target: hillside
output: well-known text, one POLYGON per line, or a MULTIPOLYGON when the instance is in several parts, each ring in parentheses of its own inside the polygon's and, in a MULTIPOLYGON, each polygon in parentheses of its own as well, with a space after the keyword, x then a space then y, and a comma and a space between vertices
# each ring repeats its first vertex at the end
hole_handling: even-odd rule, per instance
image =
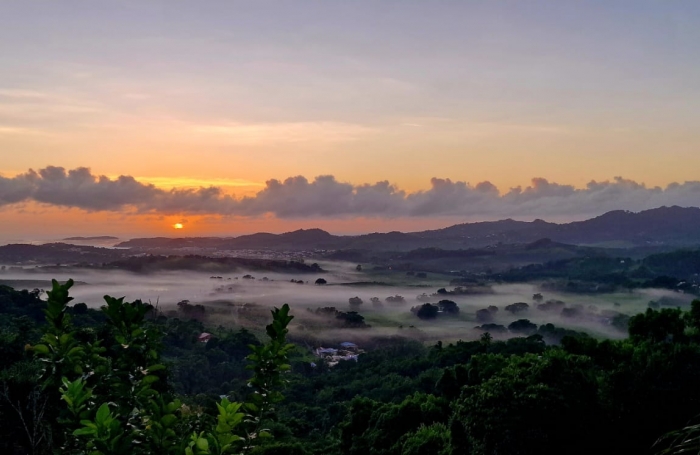
POLYGON ((281 234, 261 233, 236 237, 176 238, 142 238, 122 242, 117 246, 147 250, 155 249, 170 250, 185 248, 207 248, 225 250, 258 249, 285 250, 338 250, 407 251, 423 248, 457 249, 480 248, 501 243, 506 244, 530 243, 545 238, 558 242, 576 245, 627 247, 644 247, 653 246, 674 247, 700 245, 700 208, 694 207, 683 208, 675 206, 653 209, 636 213, 622 210, 609 212, 598 217, 583 221, 559 224, 538 220, 526 222, 509 219, 492 222, 464 223, 442 229, 408 233, 395 232, 375 233, 353 236, 337 236, 319 229, 299 230, 281 234))

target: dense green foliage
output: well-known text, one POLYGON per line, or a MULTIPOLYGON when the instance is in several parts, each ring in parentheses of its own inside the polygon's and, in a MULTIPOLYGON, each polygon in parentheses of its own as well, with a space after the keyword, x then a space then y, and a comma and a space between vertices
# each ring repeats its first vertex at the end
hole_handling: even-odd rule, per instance
POLYGON ((479 341, 425 347, 418 343, 402 341, 360 356, 358 362, 343 362, 330 371, 319 371, 298 365, 287 395, 289 399, 279 412, 278 440, 302 444, 308 453, 373 454, 436 453, 514 454, 607 453, 654 453, 664 447, 654 444, 663 434, 686 425, 700 411, 700 392, 695 385, 700 378, 700 341, 696 314, 700 314, 700 301, 696 301, 688 313, 675 310, 649 311, 630 319, 631 338, 619 342, 578 336, 548 324, 532 336, 495 343, 487 334, 479 341), (563 337, 561 346, 546 346, 544 336, 563 337))
POLYGON ((643 259, 637 260, 627 257, 614 257, 602 254, 559 260, 534 263, 493 274, 490 278, 510 282, 523 282, 546 279, 548 280, 546 287, 568 292, 591 293, 604 293, 622 289, 645 288, 663 288, 682 291, 696 295, 700 294, 697 279, 700 268, 700 250, 678 250, 673 252, 650 255, 643 259))
POLYGON ((628 340, 598 340, 547 324, 534 328, 527 320, 516 321, 524 337, 495 342, 487 332, 480 340, 428 346, 404 338, 387 339, 384 345, 332 368, 286 343, 289 306, 274 311, 262 344, 250 331, 207 327, 212 337, 204 344, 197 339, 206 329, 191 313, 178 318, 161 316, 151 305, 107 297, 101 310, 88 309, 84 304, 69 305, 69 284, 55 284, 44 302, 38 291, 17 291, 0 286, 0 379, 3 388, 0 403, 0 452, 11 454, 67 453, 72 454, 216 454, 249 452, 253 454, 421 455, 426 454, 646 454, 700 447, 700 427, 691 425, 700 408, 700 301, 695 301, 688 312, 675 309, 649 310, 630 319, 628 340), (546 340, 561 341, 557 346, 547 345, 546 340))
MULTIPOLYGON (((140 301, 130 302, 105 295, 106 305, 98 312, 81 305, 68 306, 71 281, 62 285, 54 281, 45 303, 38 299, 38 293, 19 293, 2 287, 2 304, 14 313, 22 313, 24 303, 29 311, 42 304, 46 323, 27 338, 28 342, 41 332, 38 343, 26 345, 2 371, 3 391, 1 413, 4 424, 3 453, 56 453, 80 455, 162 454, 215 455, 249 452, 270 433, 263 425, 273 407, 283 399, 279 389, 284 383, 283 374, 291 369, 286 359, 293 345, 286 343, 287 326, 291 319, 288 305, 274 310, 272 323, 265 328, 269 342, 251 344, 246 368, 253 371, 246 382, 250 392, 244 402, 231 402, 227 396, 217 400, 214 412, 185 397, 177 397, 168 382, 168 370, 161 358, 164 325, 156 317, 153 307, 140 301), (83 329, 72 323, 73 316, 82 321, 83 329)), ((21 336, 20 327, 35 329, 38 322, 24 315, 10 319, 8 341, 15 342, 21 336)))

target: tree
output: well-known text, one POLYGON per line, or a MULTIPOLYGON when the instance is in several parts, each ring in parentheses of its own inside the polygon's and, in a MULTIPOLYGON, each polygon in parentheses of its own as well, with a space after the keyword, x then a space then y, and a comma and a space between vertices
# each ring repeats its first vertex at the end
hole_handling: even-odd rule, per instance
POLYGON ((245 403, 234 403, 225 398, 218 403, 217 425, 208 428, 186 416, 181 403, 168 393, 167 368, 159 362, 162 332, 146 319, 154 307, 140 301, 128 302, 105 295, 106 305, 101 308, 108 322, 102 337, 83 342, 71 322, 67 304, 73 299, 67 295, 73 280, 61 285, 53 280, 45 310, 47 325, 41 342, 30 348, 45 367, 40 382, 54 403, 64 402, 64 406, 52 421, 54 442, 66 454, 93 454, 126 455, 157 454, 219 455, 237 453, 245 447, 251 447, 256 440, 268 435, 262 424, 264 418, 283 397, 278 389, 286 382, 282 374, 290 368, 286 358, 293 345, 286 343, 287 326, 291 320, 288 304, 272 311, 273 321, 265 328, 270 342, 259 346, 251 345, 252 352, 248 357, 253 376, 249 382, 252 392, 245 403))
POLYGON ((206 309, 203 305, 199 304, 194 305, 190 304, 189 300, 183 300, 177 303, 178 311, 182 313, 185 316, 193 319, 202 320, 206 313, 206 309))
POLYGON ((554 299, 550 299, 543 303, 537 305, 536 308, 541 311, 554 312, 561 313, 565 306, 565 302, 558 300, 554 299))
POLYGON ((480 337, 480 342, 485 345, 490 345, 493 340, 493 339, 492 335, 488 332, 484 332, 480 337))
POLYGON ((323 278, 318 278, 315 282, 316 285, 323 285, 327 284, 327 281, 323 278))
POLYGON ((403 445, 401 453, 404 455, 450 455, 450 431, 443 423, 437 423, 429 426, 422 426, 415 432, 409 435, 403 445))
POLYGON ((550 350, 546 355, 531 354, 508 356, 481 354, 473 357, 470 375, 474 380, 462 393, 462 399, 455 403, 459 420, 464 424, 474 453, 495 454, 557 454, 564 453, 579 454, 602 453, 596 444, 605 445, 602 441, 589 437, 597 427, 597 380, 591 373, 591 359, 550 350), (588 429, 581 433, 580 428, 588 429))
POLYGON ((354 297, 349 298, 349 305, 357 307, 363 303, 363 300, 360 298, 356 296, 354 297))
POLYGON ((448 419, 449 404, 446 400, 422 393, 416 393, 407 397, 401 403, 380 403, 359 397, 352 400, 346 421, 341 427, 340 450, 341 454, 382 453, 380 454, 419 453, 440 453, 431 451, 435 446, 445 447, 447 436, 444 426, 437 431, 440 435, 437 442, 427 434, 422 434, 411 441, 408 446, 404 446, 407 436, 419 430, 423 426, 429 426, 448 419))
POLYGON ((433 319, 437 317, 439 309, 437 305, 435 305, 428 303, 424 303, 426 304, 421 305, 415 314, 421 319, 433 319))
POLYGON ((368 327, 364 321, 364 317, 358 313, 354 311, 347 312, 336 312, 336 319, 343 321, 343 325, 346 327, 359 328, 363 328, 368 327))
POLYGON ((685 322, 681 309, 675 309, 665 308, 658 311, 648 308, 646 312, 632 317, 629 321, 629 332, 630 338, 637 340, 648 340, 653 342, 672 341, 680 341, 684 338, 685 322))
POLYGON ((386 302, 391 303, 396 303, 401 304, 405 303, 405 299, 403 296, 397 295, 393 295, 395 296, 390 296, 386 298, 385 299, 386 302))
POLYGON ((460 310, 458 306, 454 301, 448 300, 441 300, 437 303, 439 308, 443 313, 455 315, 459 314, 460 310))
POLYGON ((532 323, 527 319, 521 319, 516 321, 515 321, 508 325, 508 330, 514 333, 519 333, 528 335, 532 335, 537 331, 538 327, 536 324, 532 323))
POLYGON ((700 300, 696 299, 691 304, 691 309, 687 314, 686 319, 688 326, 692 327, 696 329, 700 329, 700 300))
POLYGON ((527 303, 523 302, 516 302, 505 307, 505 310, 515 314, 525 311, 529 309, 529 305, 527 303))

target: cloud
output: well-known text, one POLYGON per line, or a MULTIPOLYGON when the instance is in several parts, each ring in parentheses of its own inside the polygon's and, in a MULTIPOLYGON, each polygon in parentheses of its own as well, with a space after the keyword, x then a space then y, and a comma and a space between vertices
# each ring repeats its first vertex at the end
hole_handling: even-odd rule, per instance
POLYGON ((50 166, 36 171, 32 170, 14 177, 0 177, 0 207, 31 201, 54 206, 77 208, 89 211, 106 211, 127 213, 156 214, 245 216, 252 217, 271 215, 281 218, 328 218, 361 217, 389 218, 402 217, 459 217, 463 218, 526 217, 571 217, 594 216, 611 210, 622 209, 638 211, 665 205, 700 206, 700 181, 668 184, 665 188, 649 187, 641 183, 619 177, 603 182, 592 181, 584 188, 551 182, 543 178, 534 178, 529 186, 512 188, 502 193, 488 181, 475 184, 432 177, 429 189, 409 194, 386 181, 359 185, 338 181, 331 175, 317 177, 311 181, 301 175, 283 180, 270 179, 255 196, 235 198, 216 186, 164 189, 128 176, 110 177, 94 174, 85 166, 71 170, 50 166))

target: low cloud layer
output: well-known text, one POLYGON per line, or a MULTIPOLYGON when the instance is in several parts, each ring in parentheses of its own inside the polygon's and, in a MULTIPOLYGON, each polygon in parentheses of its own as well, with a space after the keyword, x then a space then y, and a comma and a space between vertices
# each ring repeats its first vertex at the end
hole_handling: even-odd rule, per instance
POLYGON ((219 187, 165 190, 125 175, 114 179, 94 174, 87 168, 67 169, 50 166, 37 171, 32 170, 10 178, 0 177, 0 206, 30 202, 95 211, 139 213, 245 216, 253 217, 271 214, 279 218, 406 217, 576 217, 598 215, 610 210, 623 209, 637 211, 667 205, 700 206, 700 181, 672 183, 664 188, 646 186, 642 183, 617 177, 611 181, 598 182, 592 181, 582 188, 551 182, 542 178, 533 178, 530 186, 513 188, 503 193, 488 181, 472 185, 465 182, 434 178, 430 182, 430 189, 409 194, 386 181, 371 184, 355 185, 338 181, 332 176, 320 176, 311 181, 301 176, 267 181, 265 187, 254 196, 238 199, 226 194, 219 187))

